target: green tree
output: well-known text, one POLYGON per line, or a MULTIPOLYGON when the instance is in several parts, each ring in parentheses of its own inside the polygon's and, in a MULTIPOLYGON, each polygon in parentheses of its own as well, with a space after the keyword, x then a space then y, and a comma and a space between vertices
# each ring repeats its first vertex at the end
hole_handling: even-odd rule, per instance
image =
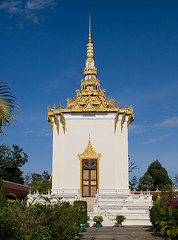
POLYGON ((154 185, 154 181, 151 175, 149 175, 145 174, 144 176, 140 178, 139 183, 139 190, 141 190, 141 189, 145 191, 147 190, 151 190, 152 189, 154 185))
POLYGON ((36 173, 31 173, 31 182, 36 181, 41 182, 39 181, 45 180, 49 180, 50 176, 50 175, 47 171, 43 171, 43 173, 42 174, 36 173))
POLYGON ((5 207, 7 199, 6 200, 6 196, 4 188, 2 179, 0 177, 0 213, 1 211, 4 207, 5 207))
POLYGON ((5 135, 2 130, 2 127, 4 127, 11 124, 12 122, 16 120, 15 114, 15 110, 18 110, 19 108, 19 107, 16 103, 16 98, 12 90, 9 86, 9 84, 1 82, 0 85, 0 134, 4 134, 5 135))
POLYGON ((41 193, 46 193, 44 194, 48 193, 48 190, 51 190, 52 186, 52 183, 49 181, 50 175, 47 171, 45 171, 41 174, 35 173, 31 173, 31 181, 30 185, 31 189, 32 192, 36 190, 40 191, 38 192, 41 193))
POLYGON ((129 173, 132 173, 134 171, 132 170, 139 169, 134 160, 132 163, 130 160, 130 155, 128 155, 129 168, 128 169, 129 173))
POLYGON ((22 151, 24 150, 17 145, 13 145, 12 148, 12 149, 8 146, 4 145, 0 145, 0 179, 1 177, 4 181, 5 180, 21 184, 25 183, 24 182, 22 174, 23 173, 20 168, 28 161, 28 155, 24 152, 22 151))
POLYGON ((158 160, 157 160, 150 164, 150 165, 147 170, 147 171, 144 175, 144 176, 139 179, 139 184, 138 188, 141 189, 144 184, 148 184, 150 186, 150 190, 156 191, 157 189, 162 190, 162 189, 166 184, 170 184, 172 187, 172 181, 169 177, 167 172, 165 168, 164 169, 158 160), (151 175, 151 179, 150 177, 151 175))
POLYGON ((178 174, 176 174, 174 178, 174 180, 173 184, 174 188, 177 188, 178 186, 178 174))
MULTIPOLYGON (((139 169, 134 160, 132 163, 130 160, 130 155, 128 155, 128 159, 129 165, 128 169, 129 175, 134 171, 132 170, 136 170, 139 169)), ((138 184, 136 176, 132 176, 134 177, 129 181, 129 188, 132 192, 135 188, 136 190, 136 188, 138 184)), ((130 179, 130 176, 129 177, 130 179)))
POLYGON ((132 192, 135 188, 136 189, 138 183, 137 178, 138 177, 134 176, 133 177, 129 182, 129 188, 132 192))

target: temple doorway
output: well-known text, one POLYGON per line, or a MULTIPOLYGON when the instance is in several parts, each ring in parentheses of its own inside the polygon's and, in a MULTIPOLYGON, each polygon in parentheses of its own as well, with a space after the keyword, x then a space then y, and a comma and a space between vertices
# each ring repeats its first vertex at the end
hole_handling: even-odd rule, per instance
POLYGON ((82 196, 85 197, 94 197, 97 191, 97 159, 82 159, 82 196))

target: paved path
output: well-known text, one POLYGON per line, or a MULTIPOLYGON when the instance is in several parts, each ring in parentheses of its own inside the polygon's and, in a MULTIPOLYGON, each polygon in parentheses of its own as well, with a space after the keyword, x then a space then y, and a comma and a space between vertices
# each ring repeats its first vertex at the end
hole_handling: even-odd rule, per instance
POLYGON ((87 212, 93 212, 93 207, 95 199, 96 198, 90 197, 86 198, 88 197, 82 197, 83 202, 84 201, 87 201, 87 212))
POLYGON ((86 228, 86 231, 80 234, 80 239, 84 240, 88 239, 93 240, 137 240, 163 240, 163 238, 158 237, 154 237, 152 234, 152 227, 148 226, 125 226, 121 227, 102 227, 98 228, 94 227, 90 227, 86 228))

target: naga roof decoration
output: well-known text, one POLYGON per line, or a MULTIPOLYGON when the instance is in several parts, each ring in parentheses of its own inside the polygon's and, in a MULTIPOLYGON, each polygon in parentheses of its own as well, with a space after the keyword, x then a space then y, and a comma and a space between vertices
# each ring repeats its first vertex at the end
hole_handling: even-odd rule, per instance
MULTIPOLYGON (((63 113, 70 112, 116 112, 115 123, 115 130, 116 128, 117 118, 119 113, 123 114, 122 119, 121 129, 122 129, 125 116, 128 115, 129 117, 129 122, 127 126, 129 127, 129 125, 134 119, 133 111, 132 106, 126 108, 126 104, 123 110, 119 108, 119 102, 115 108, 115 101, 111 98, 106 99, 105 90, 100 89, 100 82, 97 78, 97 68, 95 67, 95 63, 93 57, 93 46, 91 38, 91 18, 89 18, 89 34, 87 48, 87 58, 84 69, 84 79, 81 80, 81 89, 76 91, 76 98, 67 99, 67 108, 62 109, 60 104, 58 110, 54 105, 54 109, 48 109, 48 120, 53 128, 52 119, 52 115, 56 119, 55 115, 60 115, 63 121, 63 126, 65 130, 65 118, 63 113)), ((58 132, 59 130, 59 123, 57 122, 58 132)))

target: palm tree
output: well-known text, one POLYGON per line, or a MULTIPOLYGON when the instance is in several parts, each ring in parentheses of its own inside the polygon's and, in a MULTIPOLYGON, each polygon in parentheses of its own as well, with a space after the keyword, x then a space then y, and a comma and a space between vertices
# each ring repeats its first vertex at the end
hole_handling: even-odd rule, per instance
POLYGON ((16 120, 16 117, 15 110, 18 110, 19 108, 19 107, 16 103, 16 98, 13 92, 8 83, 2 82, 0 82, 0 134, 6 135, 6 134, 2 132, 2 127, 4 127, 11 124, 12 122, 16 120))

